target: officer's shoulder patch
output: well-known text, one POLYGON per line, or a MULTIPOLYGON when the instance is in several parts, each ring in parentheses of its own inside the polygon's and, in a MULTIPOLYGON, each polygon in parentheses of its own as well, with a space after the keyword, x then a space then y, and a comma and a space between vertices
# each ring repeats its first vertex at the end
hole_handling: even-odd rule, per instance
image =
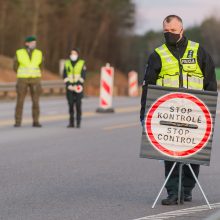
POLYGON ((193 56, 193 52, 194 54, 193 50, 188 50, 187 58, 192 58, 193 56))

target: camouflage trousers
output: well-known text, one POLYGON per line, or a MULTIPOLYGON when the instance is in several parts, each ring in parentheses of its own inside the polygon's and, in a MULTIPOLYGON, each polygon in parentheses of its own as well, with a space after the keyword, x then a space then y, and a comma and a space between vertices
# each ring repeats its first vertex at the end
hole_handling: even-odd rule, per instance
POLYGON ((16 87, 17 97, 17 101, 15 111, 15 123, 19 125, 21 124, 22 120, 22 116, 23 108, 25 97, 29 88, 32 101, 32 111, 33 123, 39 123, 39 115, 40 113, 39 100, 41 92, 41 83, 40 85, 41 79, 39 78, 18 78, 17 81, 16 87))

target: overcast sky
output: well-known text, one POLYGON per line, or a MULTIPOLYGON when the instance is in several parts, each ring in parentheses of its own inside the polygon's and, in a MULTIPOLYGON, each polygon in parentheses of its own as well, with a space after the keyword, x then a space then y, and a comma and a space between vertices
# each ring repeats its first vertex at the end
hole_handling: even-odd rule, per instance
POLYGON ((162 30, 162 22, 165 17, 170 14, 174 14, 179 15, 183 20, 184 28, 195 25, 199 25, 203 20, 213 14, 218 15, 218 18, 220 18, 220 0, 186 0, 182 1, 178 0, 133 0, 136 6, 136 20, 135 33, 142 34, 151 29, 156 30, 162 30))

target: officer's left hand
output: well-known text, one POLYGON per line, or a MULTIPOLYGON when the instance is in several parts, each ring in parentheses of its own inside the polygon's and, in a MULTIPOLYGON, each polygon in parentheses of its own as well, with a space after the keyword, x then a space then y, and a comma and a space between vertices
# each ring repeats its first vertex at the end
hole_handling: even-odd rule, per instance
POLYGON ((84 82, 84 80, 81 76, 78 81, 83 84, 84 82))

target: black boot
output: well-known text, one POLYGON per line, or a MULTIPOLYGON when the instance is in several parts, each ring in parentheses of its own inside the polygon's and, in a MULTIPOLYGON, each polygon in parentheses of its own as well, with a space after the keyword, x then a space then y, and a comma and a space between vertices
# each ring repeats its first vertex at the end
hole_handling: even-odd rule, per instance
POLYGON ((77 121, 77 128, 80 128, 80 122, 82 121, 78 120, 77 121))
MULTIPOLYGON (((162 200, 161 204, 164 205, 174 205, 178 204, 178 195, 172 194, 170 196, 169 194, 167 198, 162 200)), ((183 204, 183 198, 181 198, 180 203, 181 204, 183 204)))
POLYGON ((33 127, 38 127, 39 128, 43 126, 38 122, 33 122, 33 126, 32 124, 33 127))
POLYGON ((16 123, 15 122, 14 127, 20 127, 22 125, 20 123, 16 123))
POLYGON ((67 128, 74 128, 74 124, 71 124, 71 123, 67 125, 67 128))
POLYGON ((187 191, 185 192, 184 193, 184 201, 189 202, 193 201, 192 200, 192 191, 187 191))
POLYGON ((67 128, 73 128, 74 126, 74 118, 71 116, 69 120, 69 125, 68 123, 67 128))

